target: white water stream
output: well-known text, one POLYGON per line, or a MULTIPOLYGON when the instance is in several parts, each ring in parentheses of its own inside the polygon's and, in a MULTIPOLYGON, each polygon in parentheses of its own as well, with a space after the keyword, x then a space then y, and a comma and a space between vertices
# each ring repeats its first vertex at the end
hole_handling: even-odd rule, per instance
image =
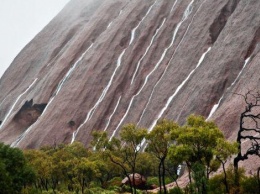
POLYGON ((60 91, 62 88, 65 82, 69 77, 75 69, 86 54, 91 48, 93 46, 93 42, 86 50, 72 66, 59 83, 54 93, 48 102, 47 105, 44 110, 42 114, 40 115, 44 115, 44 114, 54 99, 60 91))
POLYGON ((82 61, 83 58, 86 54, 91 48, 93 46, 93 42, 87 49, 84 53, 82 53, 80 57, 78 59, 72 66, 63 78, 58 85, 58 86, 54 95, 55 97, 58 94, 65 82, 69 77, 71 74, 75 69, 78 65, 80 61, 82 61))
POLYGON ((36 122, 32 125, 23 133, 10 145, 13 147, 15 147, 19 145, 19 144, 28 133, 32 130, 33 126, 37 124, 40 118, 41 117, 42 117, 54 99, 60 91, 62 88, 65 82, 69 77, 74 70, 78 65, 79 63, 83 58, 86 54, 91 48, 93 46, 93 42, 86 50, 72 66, 60 82, 57 87, 56 90, 53 95, 48 102, 47 105, 41 115, 36 122))
POLYGON ((121 99, 121 96, 120 96, 114 109, 111 115, 110 116, 105 128, 104 131, 106 131, 110 123, 111 119, 115 113, 117 109, 121 99))
MULTIPOLYGON (((117 64, 115 69, 107 85, 104 90, 103 90, 101 95, 95 104, 89 111, 84 121, 73 133, 71 143, 73 143, 74 142, 77 135, 81 128, 90 120, 99 104, 102 102, 106 95, 112 83, 118 69, 121 65, 121 62, 126 50, 128 47, 122 51, 117 60, 117 64)), ((150 12, 152 8, 155 4, 157 0, 156 0, 149 8, 145 15, 139 23, 135 28, 131 30, 131 37, 129 45, 131 45, 135 38, 135 31, 137 30, 141 23, 147 16, 150 12)), ((119 14, 120 16, 121 12, 121 10, 119 14)))
MULTIPOLYGON (((196 15, 202 6, 205 2, 207 0, 204 0, 197 10, 194 14, 181 40, 174 51, 171 58, 168 63, 161 77, 154 86, 150 95, 147 103, 143 111, 137 124, 138 126, 141 121, 143 117, 148 106, 149 105, 155 91, 155 89, 161 81, 168 69, 169 65, 173 59, 174 56, 176 52, 180 46, 186 35, 189 30, 190 27, 196 15)), ((192 10, 192 5, 194 1, 191 1, 184 12, 182 19, 178 24, 176 28, 176 29, 175 29, 176 33, 174 31, 174 37, 176 36, 177 32, 176 30, 177 29, 180 27, 180 26, 187 18, 190 14, 192 10)))
POLYGON ((15 101, 7 114, 4 119, 0 127, 0 130, 4 125, 7 120, 8 120, 9 116, 12 112, 17 103, 24 94, 27 93, 30 88, 35 84, 38 79, 39 78, 35 78, 34 80, 23 93, 20 94, 15 101))
POLYGON ((46 111, 49 106, 60 91, 62 88, 65 82, 70 76, 75 69, 81 61, 88 51, 92 48, 93 44, 93 42, 86 50, 85 52, 81 54, 81 55, 78 59, 72 66, 59 83, 55 91, 44 110, 42 114, 40 115, 43 115, 46 111))
POLYGON ((191 8, 194 1, 195 0, 192 0, 190 4, 187 7, 184 12, 184 14, 181 20, 176 27, 174 31, 172 39, 170 45, 166 48, 165 49, 161 56, 161 57, 153 69, 149 73, 145 78, 145 80, 142 86, 137 93, 133 96, 132 97, 129 104, 127 109, 124 115, 115 129, 112 134, 110 138, 110 140, 113 138, 116 133, 126 117, 132 105, 133 101, 135 98, 135 97, 139 95, 147 83, 149 78, 153 73, 159 66, 163 60, 167 52, 172 46, 174 42, 178 31, 182 23, 187 19, 190 14, 192 10, 192 8, 191 8))
POLYGON ((107 29, 112 25, 113 21, 109 23, 107 27, 107 29))
POLYGON ((151 40, 150 43, 146 49, 145 53, 144 54, 140 59, 137 64, 137 66, 134 73, 131 81, 131 86, 133 83, 135 78, 138 71, 140 65, 142 61, 148 52, 153 43, 155 38, 159 31, 161 29, 165 22, 166 18, 165 17, 162 23, 159 28, 156 29, 156 31, 151 40))
POLYGON ((234 81, 231 85, 232 86, 233 86, 241 75, 243 71, 247 65, 251 57, 251 56, 246 59, 244 64, 243 67, 234 81))
MULTIPOLYGON (((223 98, 225 93, 223 93, 223 94, 219 100, 218 103, 213 106, 208 117, 207 117, 206 121, 208 121, 218 108, 223 98)), ((231 86, 233 86, 241 75, 244 69, 248 63, 250 59, 250 57, 248 57, 245 61, 243 67, 236 78, 232 83, 227 89, 227 91, 229 90, 231 86)))
POLYGON ((219 106, 224 96, 224 93, 219 100, 218 103, 213 106, 208 117, 207 117, 206 121, 210 120, 209 119, 215 112, 219 106))
POLYGON ((204 53, 202 55, 197 65, 189 74, 184 81, 180 84, 172 95, 168 98, 167 102, 163 108, 157 116, 155 120, 154 120, 152 124, 148 129, 148 131, 151 131, 153 129, 157 122, 159 120, 174 98, 178 93, 184 85, 189 79, 191 76, 199 66, 200 66, 204 59, 206 55, 211 49, 211 47, 209 47, 207 51, 204 53))
POLYGON ((126 49, 124 49, 121 53, 118 58, 116 67, 107 85, 102 92, 99 98, 95 104, 89 111, 87 115, 87 116, 82 124, 78 127, 76 131, 73 132, 71 142, 72 143, 74 142, 77 135, 79 131, 91 118, 99 104, 102 102, 106 95, 111 85, 116 74, 117 70, 121 65, 122 57, 124 56, 126 49))
POLYGON ((113 81, 113 80, 118 68, 121 66, 122 57, 124 56, 126 49, 124 49, 119 56, 116 67, 107 85, 102 92, 101 95, 95 104, 89 111, 83 123, 78 127, 76 131, 73 132, 71 143, 73 143, 74 142, 77 135, 79 131, 84 125, 88 121, 90 120, 95 111, 98 106, 103 100, 109 89, 113 81))
POLYGON ((178 1, 179 0, 175 0, 175 1, 170 11, 170 14, 172 12, 175 6, 178 1))
POLYGON ((130 45, 131 45, 135 38, 135 33, 138 28, 140 25, 150 12, 154 5, 156 4, 157 0, 149 7, 149 8, 145 15, 135 28, 131 30, 131 38, 129 44, 130 45))
MULTIPOLYGON (((133 83, 135 78, 138 71, 140 65, 144 57, 145 57, 153 43, 155 38, 159 31, 162 27, 164 24, 166 20, 166 19, 165 17, 162 23, 159 28, 156 29, 156 31, 151 40, 150 43, 146 49, 145 53, 144 54, 139 61, 138 60, 137 66, 135 70, 134 74, 131 81, 131 86, 133 83)), ((179 0, 176 0, 172 7, 170 12, 172 12, 172 10, 173 10, 175 6, 178 1, 179 0)), ((174 32, 174 38, 171 40, 173 40, 172 42, 173 44, 176 35, 174 32)), ((171 48, 171 43, 170 46, 171 48)), ((177 30, 178 32, 178 29, 177 30)))
MULTIPOLYGON (((115 19, 113 19, 108 25, 106 29, 110 28, 113 23, 115 19)), ((122 14, 123 10, 122 8, 116 18, 122 14)))

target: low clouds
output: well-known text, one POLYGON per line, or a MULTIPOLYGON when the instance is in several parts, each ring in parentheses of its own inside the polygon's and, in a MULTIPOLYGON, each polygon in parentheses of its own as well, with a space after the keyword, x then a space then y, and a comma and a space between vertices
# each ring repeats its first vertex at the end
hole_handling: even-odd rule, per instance
POLYGON ((6 69, 21 50, 43 27, 47 25, 52 18, 70 1, 68 0, 10 0, 0 0, 0 22, 1 26, 0 31, 0 78, 6 69))

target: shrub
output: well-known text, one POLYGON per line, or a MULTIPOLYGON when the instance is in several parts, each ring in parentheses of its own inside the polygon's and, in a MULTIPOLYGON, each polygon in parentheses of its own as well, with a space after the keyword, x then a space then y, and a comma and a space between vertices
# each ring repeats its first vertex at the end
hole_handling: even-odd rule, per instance
POLYGON ((20 149, 16 148, 12 148, 8 145, 4 145, 3 143, 0 143, 0 183, 1 193, 10 194, 8 193, 12 194, 21 193, 22 189, 24 186, 32 184, 35 179, 35 174, 31 167, 28 165, 23 154, 23 153, 20 149))
POLYGON ((158 177, 148 177, 147 179, 147 183, 148 187, 150 185, 159 185, 159 182, 158 177))
POLYGON ((173 187, 175 188, 169 190, 168 194, 182 194, 185 192, 181 191, 183 190, 177 187, 173 187))
POLYGON ((256 176, 251 176, 253 177, 248 177, 244 179, 241 183, 242 191, 243 194, 259 194, 259 186, 258 181, 256 176))
MULTIPOLYGON (((224 175, 223 173, 215 175, 211 179, 210 177, 209 184, 209 194, 221 193, 225 193, 226 192, 224 182, 224 175)), ((227 180, 229 191, 229 193, 232 193, 236 191, 237 189, 235 182, 235 176, 234 169, 231 165, 227 170, 226 172, 227 174, 227 180)), ((246 179, 244 168, 240 168, 238 172, 239 174, 239 182, 244 182, 242 181, 246 179)))
POLYGON ((121 184, 122 178, 118 177, 114 177, 114 178, 108 181, 107 183, 107 187, 110 191, 112 189, 110 188, 119 187, 121 184))

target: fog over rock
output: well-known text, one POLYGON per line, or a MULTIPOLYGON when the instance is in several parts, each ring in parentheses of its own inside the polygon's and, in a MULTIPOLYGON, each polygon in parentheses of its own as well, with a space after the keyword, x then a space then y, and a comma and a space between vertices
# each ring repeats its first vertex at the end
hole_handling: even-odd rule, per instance
POLYGON ((64 6, 70 0, 28 0, 24 1, 18 0, 1 0, 0 13, 0 21, 1 25, 0 36, 0 59, 1 63, 0 68, 0 78, 16 56, 28 42, 32 40, 37 33, 39 33, 50 21, 64 6))
MULTIPOLYGON (((0 80, 0 119, 2 123, 0 130, 0 141, 23 148, 37 148, 43 145, 79 141, 87 145, 91 139, 91 134, 93 130, 107 131, 110 137, 116 136, 123 124, 132 122, 151 130, 159 118, 173 119, 183 124, 189 114, 199 114, 215 121, 228 139, 235 140, 239 122, 239 117, 245 106, 243 98, 233 93, 245 94, 249 90, 258 91, 260 83, 259 75, 260 69, 259 63, 260 59, 260 0, 146 0, 113 0, 109 1, 101 0, 72 0, 19 54, 0 80), (37 120, 33 122, 18 122, 15 115, 22 115, 23 105, 33 99, 34 105, 44 105, 44 110, 37 111, 37 120)), ((29 110, 36 106, 30 105, 29 110)))

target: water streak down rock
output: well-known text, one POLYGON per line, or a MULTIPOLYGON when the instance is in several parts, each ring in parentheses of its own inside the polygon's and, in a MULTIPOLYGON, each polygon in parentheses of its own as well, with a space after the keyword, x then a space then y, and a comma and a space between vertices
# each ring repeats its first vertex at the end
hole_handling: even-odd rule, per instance
POLYGON ((110 136, 117 135, 122 125, 131 122, 148 128, 158 119, 162 118, 173 119, 183 124, 188 115, 194 113, 208 117, 214 105, 218 104, 217 109, 209 119, 215 120, 228 139, 235 140, 239 122, 239 114, 244 110, 243 99, 232 93, 245 93, 249 90, 260 90, 259 74, 260 70, 260 0, 217 0, 114 0, 110 1, 100 0, 72 0, 18 55, 0 80, 0 121, 4 121, 0 127, 0 141, 23 148, 37 148, 43 145, 80 141, 87 145, 91 139, 91 131, 96 130, 106 130, 110 136), (31 98, 35 104, 47 105, 31 122, 21 122, 21 111, 24 104, 29 104, 31 98), (245 59, 250 59, 245 67, 245 59))

